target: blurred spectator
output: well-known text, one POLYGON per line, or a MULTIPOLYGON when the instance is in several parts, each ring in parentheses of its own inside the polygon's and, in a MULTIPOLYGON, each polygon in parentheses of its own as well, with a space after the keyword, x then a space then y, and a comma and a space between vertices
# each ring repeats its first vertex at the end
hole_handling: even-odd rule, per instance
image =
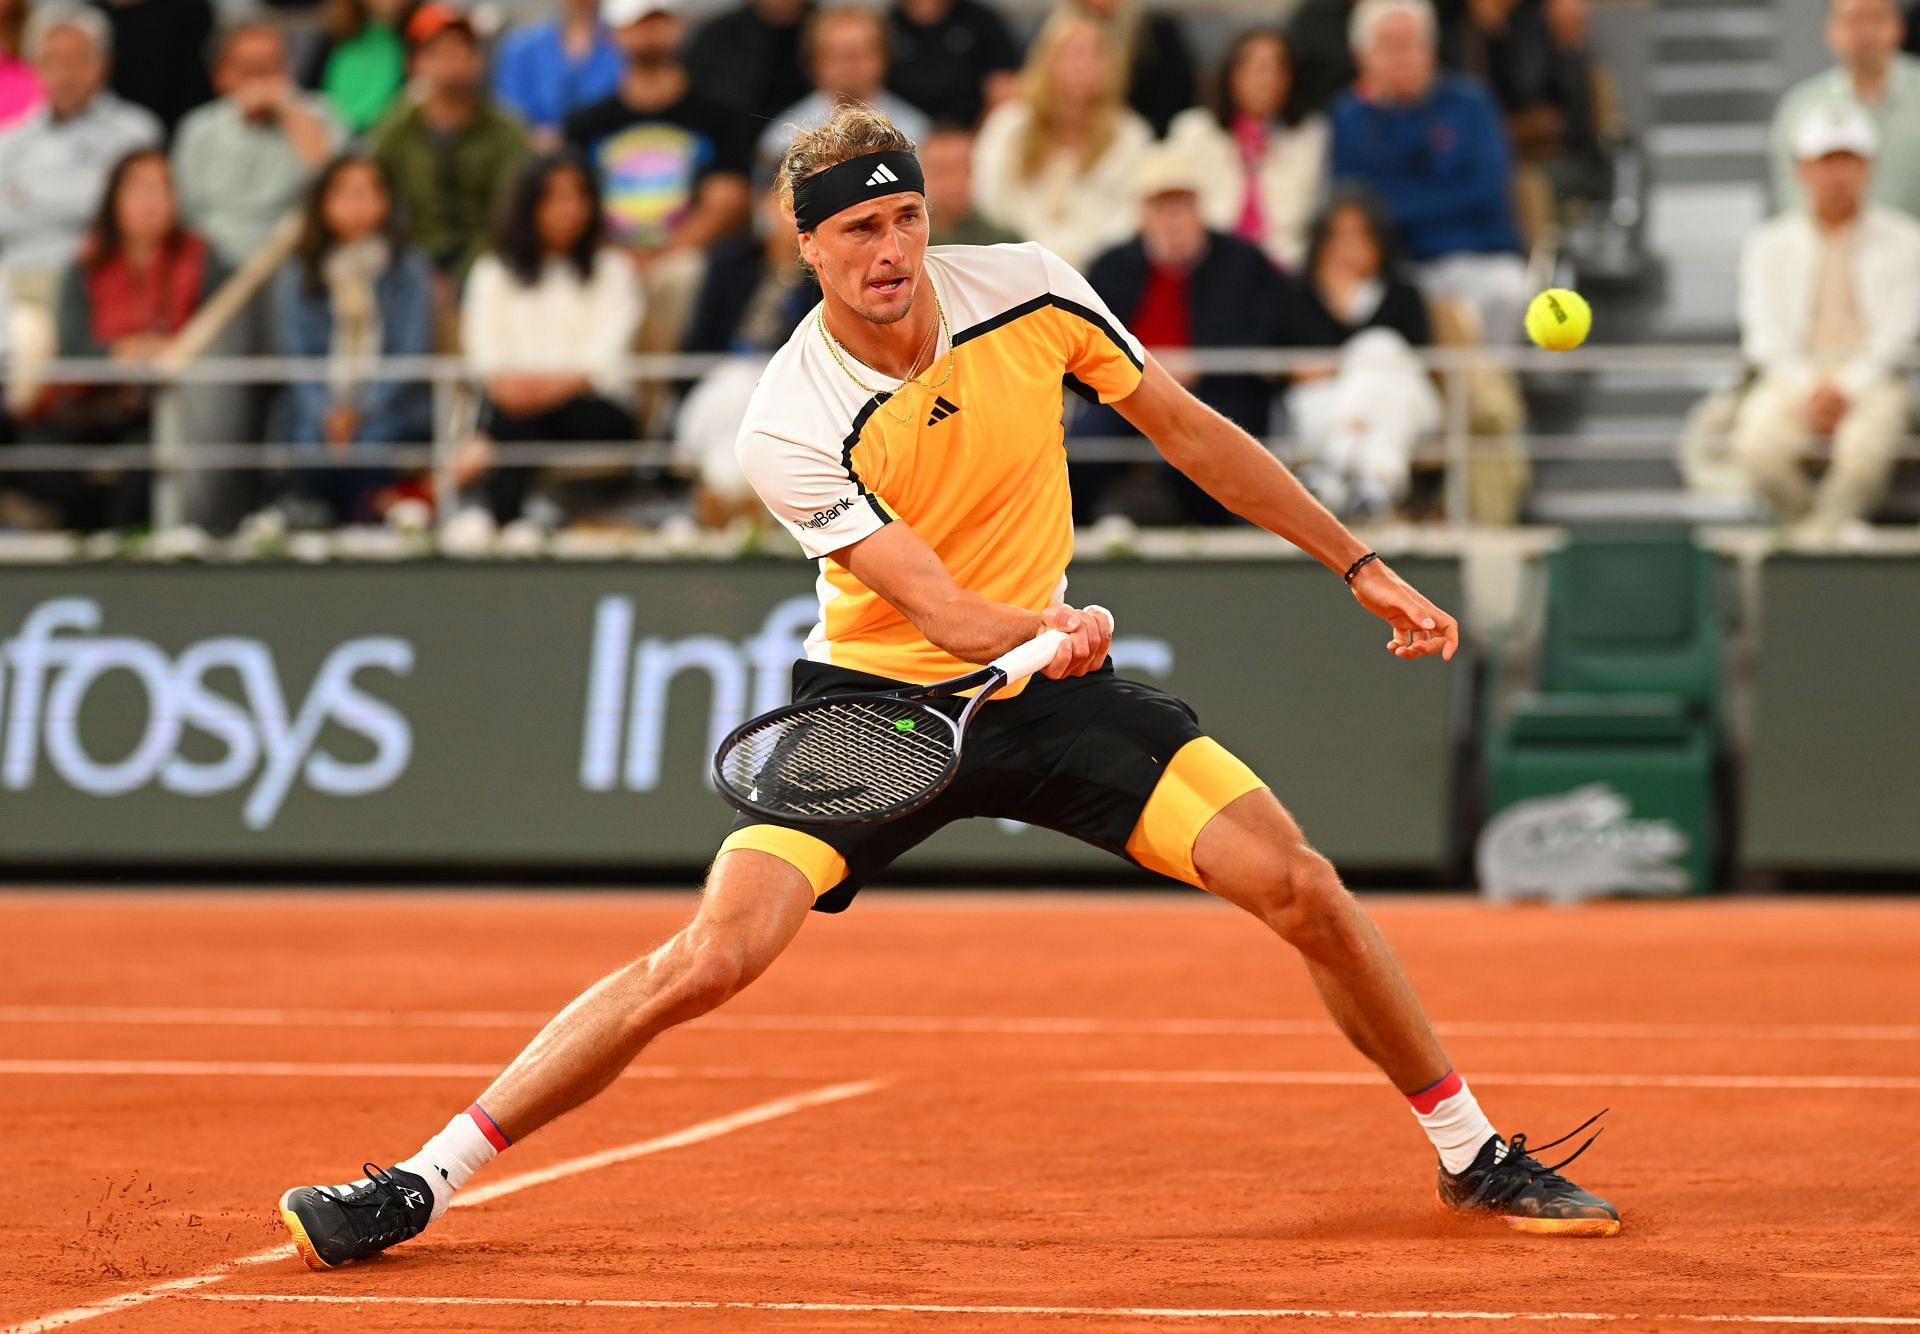
POLYGON ((683 348, 689 352, 731 352, 741 354, 708 370, 688 391, 672 424, 676 470, 695 479, 694 510, 699 522, 716 528, 739 516, 758 523, 765 514, 739 468, 734 447, 765 356, 783 345, 820 300, 819 285, 799 260, 794 222, 774 188, 763 193, 755 214, 759 236, 727 238, 713 245, 683 348))
MULTIPOLYGON (((64 358, 109 358, 127 364, 149 363, 184 325, 223 276, 205 241, 181 228, 165 152, 156 147, 133 151, 114 167, 81 251, 62 279, 57 304, 58 354, 64 358)), ((150 438, 151 388, 135 384, 90 384, 54 387, 37 431, 61 444, 145 444, 150 438)), ((44 474, 30 489, 55 511, 59 527, 83 530, 132 527, 146 518, 151 476, 140 469, 79 474, 44 474)))
POLYGON ((1904 17, 1905 33, 1902 49, 1908 54, 1920 55, 1920 0, 1914 0, 1906 6, 1904 17))
POLYGON ((530 467, 491 467, 491 443, 630 440, 635 435, 631 383, 621 369, 640 321, 640 293, 633 263, 622 250, 603 244, 604 225, 597 186, 590 167, 574 149, 533 160, 523 169, 496 228, 493 251, 476 262, 462 305, 463 351, 486 391, 479 442, 462 457, 461 481, 477 482, 497 523, 519 519, 537 470, 530 467))
MULTIPOLYGON (((286 392, 289 440, 344 461, 353 457, 356 446, 424 442, 431 438, 430 399, 425 384, 376 379, 375 372, 381 358, 430 355, 434 347, 434 273, 426 256, 406 245, 397 225, 393 196, 383 167, 373 158, 348 153, 330 162, 310 188, 296 256, 277 275, 273 304, 279 329, 278 353, 291 357, 327 359, 325 380, 297 382, 286 392)), ((371 518, 375 493, 392 478, 390 469, 369 466, 309 470, 302 483, 342 523, 371 518)))
POLYGON ((27 27, 26 48, 47 93, 47 104, 0 137, 0 256, 15 298, 45 304, 60 273, 71 260, 100 200, 113 166, 132 150, 159 144, 164 130, 154 115, 105 89, 112 39, 105 19, 93 8, 55 3, 37 6, 27 27))
POLYGON ((1770 138, 1775 202, 1782 211, 1797 208, 1802 200, 1794 147, 1798 124, 1810 110, 1838 102, 1856 103, 1871 113, 1881 145, 1873 176, 1872 200, 1920 217, 1920 59, 1899 52, 1904 24, 1893 0, 1830 0, 1826 36, 1838 65, 1792 87, 1781 100, 1775 112, 1770 138))
POLYGON ((156 114, 170 134, 188 112, 211 100, 215 96, 208 69, 208 52, 214 34, 216 14, 210 0, 104 0, 98 5, 112 29, 112 50, 121 54, 112 67, 112 89, 121 97, 156 114))
POLYGON ((1139 214, 1134 172, 1152 139, 1152 129, 1121 100, 1119 58, 1109 29, 1075 9, 1057 10, 1036 36, 1022 75, 1021 94, 990 112, 976 139, 974 161, 975 199, 982 216, 1054 251, 1070 265, 1082 268, 1101 252, 1137 232, 1139 214))
POLYGON ((1293 60, 1293 80, 1288 111, 1296 124, 1309 116, 1329 110, 1335 100, 1352 86, 1358 75, 1351 39, 1352 12, 1355 0, 1302 0, 1286 27, 1286 36, 1293 60))
POLYGON ((1859 526, 1883 496, 1912 405, 1899 368, 1920 333, 1920 224, 1897 210, 1868 202, 1877 136, 1870 117, 1855 105, 1835 103, 1807 111, 1794 134, 1804 204, 1765 223, 1749 238, 1741 258, 1742 349, 1759 376, 1741 403, 1732 433, 1732 451, 1784 521, 1804 524, 1825 538, 1859 526), (1832 438, 1830 466, 1816 490, 1803 467, 1816 438, 1832 438))
POLYGON ((973 165, 974 136, 969 129, 950 125, 936 127, 918 146, 918 156, 925 179, 931 245, 986 245, 1016 242, 1020 239, 1012 232, 986 221, 974 208, 973 165))
POLYGON ((223 40, 215 69, 221 98, 191 112, 180 126, 172 153, 182 212, 188 224, 206 237, 223 263, 236 267, 265 242, 281 219, 298 205, 307 184, 345 138, 324 101, 301 91, 290 76, 284 40, 277 26, 251 22, 231 30, 223 40))
MULTIPOLYGON (((1172 145, 1155 145, 1140 160, 1133 183, 1140 203, 1140 235, 1100 256, 1088 271, 1089 282, 1113 311, 1204 402, 1258 437, 1270 428, 1271 386, 1261 376, 1198 374, 1183 367, 1180 353, 1188 348, 1269 346, 1279 341, 1284 280, 1259 247, 1234 235, 1209 231, 1200 210, 1205 168, 1172 145)), ((1157 463, 1153 468, 1187 522, 1231 523, 1233 515, 1177 471, 1157 463)), ((1099 515, 1103 491, 1119 469, 1109 464, 1081 464, 1074 468, 1077 520, 1088 523, 1099 515)), ((1122 437, 1136 434, 1109 405, 1094 405, 1074 421, 1075 436, 1122 437)))
POLYGON ((565 119, 576 111, 612 96, 618 89, 623 68, 621 51, 600 16, 598 0, 560 0, 559 16, 548 22, 516 28, 501 42, 494 56, 494 96, 528 123, 537 146, 544 151, 557 146, 565 119))
POLYGON ((1164 9, 1148 9, 1143 0, 1076 0, 1085 11, 1111 27, 1116 49, 1123 53, 1122 65, 1126 70, 1126 101, 1148 122, 1156 136, 1164 136, 1175 114, 1196 104, 1195 63, 1179 20, 1164 9))
POLYGON ((528 151, 527 135, 515 119, 493 105, 486 91, 484 58, 475 32, 466 14, 439 0, 431 0, 416 11, 407 26, 416 96, 397 107, 377 133, 371 151, 386 170, 413 244, 426 253, 444 276, 458 281, 484 246, 488 227, 528 151))
POLYGON ((908 97, 933 119, 974 128, 984 112, 1015 94, 1020 52, 999 12, 978 0, 896 0, 888 14, 892 67, 888 86, 896 93, 908 97))
POLYGON ((1594 198, 1605 186, 1605 164, 1601 150, 1596 66, 1589 50, 1586 0, 1448 0, 1442 23, 1441 56, 1447 68, 1476 77, 1488 87, 1506 115, 1509 134, 1520 163, 1522 226, 1529 238, 1546 237, 1558 224, 1556 201, 1594 198))
POLYGON ((38 75, 26 55, 24 38, 30 0, 0 0, 0 133, 10 128, 46 103, 46 95, 38 75))
POLYGON ((701 24, 686 45, 686 67, 694 85, 705 97, 760 124, 808 94, 809 86, 801 54, 802 34, 813 12, 812 0, 749 0, 701 24))
POLYGON ((1491 96, 1476 81, 1436 71, 1436 23, 1429 0, 1359 0, 1353 12, 1353 45, 1361 71, 1360 82, 1334 105, 1332 174, 1335 181, 1367 183, 1381 196, 1429 294, 1457 298, 1475 309, 1483 341, 1500 345, 1518 338, 1528 293, 1513 219, 1511 161, 1505 128, 1491 96))
POLYGON ((1294 431, 1315 458, 1301 473, 1303 482, 1335 513, 1385 518, 1407 496, 1413 447, 1419 437, 1441 426, 1441 406, 1428 371, 1412 349, 1427 346, 1432 336, 1424 297, 1401 273, 1391 224, 1376 198, 1362 188, 1339 190, 1314 223, 1304 270, 1290 285, 1281 316, 1287 342, 1304 348, 1341 348, 1337 361, 1294 373, 1285 404, 1294 431))
POLYGON ((705 248, 746 224, 750 198, 747 177, 752 151, 750 123, 694 88, 678 54, 684 32, 676 0, 606 0, 604 14, 627 59, 619 93, 568 118, 565 137, 588 154, 598 174, 611 239, 629 250, 642 270, 647 309, 638 348, 644 351, 667 351, 677 347, 700 276, 705 248))
POLYGON ((803 38, 803 53, 814 91, 777 114, 762 132, 758 143, 755 186, 763 190, 770 183, 796 132, 824 124, 841 104, 859 101, 873 106, 916 144, 926 137, 932 125, 923 111, 886 90, 887 34, 881 15, 871 9, 854 5, 819 10, 809 23, 803 38))
POLYGON ((325 34, 303 66, 310 75, 303 81, 323 94, 340 122, 353 134, 363 133, 381 121, 407 85, 407 54, 403 31, 415 0, 328 0, 325 34))
POLYGON ((818 284, 799 259, 794 223, 773 187, 764 192, 756 212, 757 235, 724 238, 709 249, 705 272, 681 349, 691 353, 770 352, 781 346, 820 298, 818 284))
POLYGON ((1307 230, 1325 178, 1329 136, 1325 119, 1317 114, 1295 124, 1286 111, 1292 84, 1292 64, 1286 40, 1276 29, 1256 28, 1241 33, 1229 47, 1211 105, 1191 108, 1175 116, 1167 139, 1204 166, 1203 206, 1210 226, 1258 244, 1284 269, 1297 269, 1304 254, 1307 230))

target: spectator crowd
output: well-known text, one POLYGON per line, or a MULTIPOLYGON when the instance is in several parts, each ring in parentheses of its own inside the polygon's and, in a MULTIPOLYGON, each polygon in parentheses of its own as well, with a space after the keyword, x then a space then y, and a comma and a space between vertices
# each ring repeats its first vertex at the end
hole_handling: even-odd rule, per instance
MULTIPOLYGON (((11 351, 153 362, 231 274, 276 264, 244 318, 250 351, 324 359, 328 373, 242 405, 254 438, 297 446, 312 462, 271 477, 248 504, 284 503, 320 522, 368 521, 423 487, 383 450, 456 429, 461 502, 491 522, 589 520, 661 496, 716 520, 739 509, 726 455, 751 374, 723 366, 698 383, 631 384, 620 369, 628 352, 765 352, 789 336, 817 299, 770 184, 789 134, 853 100, 873 104, 921 145, 936 244, 1037 241, 1083 270, 1106 301, 1211 404, 1257 434, 1302 441, 1312 488, 1341 513, 1382 516, 1408 500, 1415 441, 1439 423, 1434 387, 1414 351, 1447 331, 1494 344, 1518 339, 1527 253, 1605 188, 1608 99, 1587 42, 1585 0, 1301 0, 1285 25, 1249 27, 1203 70, 1179 17, 1136 0, 1061 0, 1026 40, 983 0, 894 0, 884 10, 832 0, 749 0, 692 20, 679 0, 556 0, 551 17, 490 32, 450 0, 329 0, 320 27, 254 18, 217 29, 210 0, 0 0, 0 259, 11 351), (635 478, 528 467, 530 445, 671 437, 681 466, 635 478), (382 358, 458 352, 472 369, 472 402, 450 428, 424 386, 383 377, 382 358), (1287 382, 1189 371, 1185 349, 1252 346, 1326 350, 1287 382)), ((1766 341, 1767 394, 1801 393, 1801 364, 1844 367, 1808 424, 1871 437, 1893 408, 1869 371, 1891 337, 1872 311, 1842 302, 1835 265, 1855 261, 1891 278, 1910 229, 1875 210, 1906 208, 1920 187, 1914 58, 1842 56, 1846 71, 1794 96, 1821 107, 1850 91, 1877 125, 1831 122, 1819 144, 1879 159, 1860 181, 1872 225, 1842 244, 1820 241, 1834 184, 1799 130, 1783 131, 1782 189, 1805 190, 1814 212, 1751 280, 1756 289, 1802 267, 1831 303, 1764 297, 1810 327, 1766 341)), ((25 384, 15 368, 7 433, 28 444, 143 441, 152 407, 140 387, 25 384)), ((116 527, 144 520, 144 482, 94 472, 0 474, 0 526, 116 527)), ((1168 473, 1090 462, 1077 480, 1083 519, 1121 510, 1200 523, 1224 519, 1218 507, 1168 473)), ((1789 484, 1785 462, 1803 443, 1759 405, 1739 447, 1768 469, 1768 492, 1784 509, 1844 505, 1789 484)), ((1126 434, 1117 416, 1090 412, 1072 424, 1081 437, 1126 434)), ((1841 490, 1847 506, 1871 488, 1865 466, 1841 490)), ((1839 15, 1892 0, 1835 0, 1839 15)))

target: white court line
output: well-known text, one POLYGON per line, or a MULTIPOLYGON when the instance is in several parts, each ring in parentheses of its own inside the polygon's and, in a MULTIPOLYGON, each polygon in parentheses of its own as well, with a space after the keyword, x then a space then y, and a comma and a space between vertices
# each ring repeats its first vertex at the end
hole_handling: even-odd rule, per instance
MULTIPOLYGON (((745 1031, 1090 1036, 1162 1036, 1337 1037, 1328 1019, 1252 1019, 834 1015, 791 1015, 734 1013, 709 1016, 684 1027, 745 1031)), ((0 1023, 30 1024, 384 1028, 403 1027, 525 1030, 545 1024, 551 1013, 479 1010, 401 1010, 226 1007, 0 1005, 0 1023)), ((1551 1023, 1488 1021, 1440 1021, 1434 1026, 1443 1036, 1489 1038, 1706 1041, 1733 1040, 1920 1042, 1920 1025, 1866 1024, 1795 1024, 1551 1023)))
MULTIPOLYGON (((145 1060, 0 1059, 0 1078, 82 1076, 104 1077, 423 1078, 490 1078, 499 1072, 498 1064, 145 1060)), ((1690 1088, 1783 1091, 1920 1091, 1920 1076, 1729 1075, 1675 1075, 1620 1073, 1475 1072, 1472 1082, 1477 1086, 1690 1088)), ((1355 1071, 1253 1070, 1100 1070, 1059 1072, 1042 1078, 1073 1082, 1372 1087, 1381 1081, 1376 1073, 1355 1071)), ((772 1080, 816 1077, 820 1072, 748 1067, 635 1066, 624 1072, 622 1078, 651 1079, 772 1080)))
MULTIPOLYGON (((1613 1087, 1800 1091, 1860 1090, 1865 1091, 1920 1091, 1920 1077, 1888 1076, 1661 1075, 1601 1072, 1589 1073, 1509 1073, 1473 1071, 1471 1082, 1475 1087, 1613 1087)), ((1378 1086, 1382 1077, 1375 1072, 1243 1070, 1108 1070, 1059 1073, 1050 1078, 1066 1081, 1154 1084, 1361 1086, 1378 1086)))
MULTIPOLYGON (((500 1072, 501 1063, 318 1062, 82 1059, 0 1059, 0 1077, 54 1076, 328 1078, 378 1079, 491 1078, 500 1072)), ((822 1072, 790 1070, 769 1067, 635 1066, 625 1071, 622 1077, 653 1079, 771 1080, 816 1078, 822 1072)))
POLYGON ((1556 1322, 1611 1323, 1649 1321, 1698 1324, 1839 1327, 1920 1327, 1920 1316, 1859 1316, 1744 1314, 1659 1314, 1445 1310, 1368 1310, 1297 1308, 1178 1308, 890 1303, 777 1302, 452 1296, 448 1297, 353 1295, 190 1293, 189 1299, 213 1302, 354 1305, 599 1309, 639 1311, 711 1310, 851 1314, 908 1314, 1226 1321, 1241 1320, 1491 1322, 1556 1322))
MULTIPOLYGON (((533 1187, 634 1159, 711 1140, 736 1131, 813 1108, 865 1095, 882 1087, 887 1081, 877 1079, 829 1085, 765 1102, 664 1135, 568 1160, 463 1192, 455 1198, 451 1207, 472 1207, 533 1187)), ((240 1257, 198 1274, 158 1283, 43 1316, 0 1330, 0 1334, 41 1334, 219 1282, 239 1266, 266 1263, 294 1256, 290 1243, 240 1257)))

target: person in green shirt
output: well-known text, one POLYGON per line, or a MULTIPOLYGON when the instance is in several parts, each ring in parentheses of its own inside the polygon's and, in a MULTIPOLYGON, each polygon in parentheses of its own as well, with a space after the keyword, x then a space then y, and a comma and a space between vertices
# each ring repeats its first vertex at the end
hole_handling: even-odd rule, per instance
POLYGON ((521 123, 491 102, 485 89, 484 61, 476 34, 465 14, 435 0, 417 10, 406 28, 417 95, 396 105, 374 136, 372 154, 389 173, 410 239, 431 258, 440 274, 457 283, 483 248, 490 221, 530 149, 521 123))
POLYGON ((407 74, 407 52, 400 30, 412 0, 333 0, 328 13, 328 38, 321 52, 317 85, 345 127, 356 136, 378 123, 405 87, 407 74))

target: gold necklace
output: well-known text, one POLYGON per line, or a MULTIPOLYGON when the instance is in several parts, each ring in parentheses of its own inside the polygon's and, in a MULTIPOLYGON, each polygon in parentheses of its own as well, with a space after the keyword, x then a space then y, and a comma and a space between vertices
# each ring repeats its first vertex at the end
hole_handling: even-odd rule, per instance
MULTIPOLYGON (((904 415, 897 415, 885 406, 892 399, 900 396, 900 391, 888 391, 866 384, 854 374, 843 355, 838 342, 826 327, 824 302, 816 318, 817 327, 830 353, 844 374, 864 393, 877 399, 876 406, 890 419, 903 426, 912 424, 915 415, 911 409, 904 415)), ((937 382, 927 383, 918 376, 904 377, 901 390, 909 384, 918 384, 929 392, 936 391, 948 383, 955 370, 955 356, 950 329, 937 290, 929 276, 928 283, 935 301, 938 323, 929 332, 929 346, 937 346, 936 336, 943 331, 947 336, 949 347, 946 373, 937 382)), ((914 358, 916 366, 924 352, 914 358)))

